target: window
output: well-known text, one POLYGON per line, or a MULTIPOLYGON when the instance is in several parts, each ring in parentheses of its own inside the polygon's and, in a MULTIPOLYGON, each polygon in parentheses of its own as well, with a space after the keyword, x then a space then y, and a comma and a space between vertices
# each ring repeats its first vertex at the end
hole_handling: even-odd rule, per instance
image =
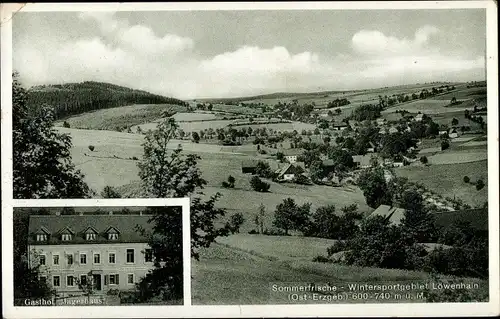
POLYGON ((53 276, 53 286, 56 287, 60 287, 60 276, 53 276))
POLYGON ((95 253, 94 256, 94 264, 100 264, 100 255, 99 253, 95 253))
POLYGON ((80 256, 80 264, 86 264, 87 262, 86 255, 85 253, 81 253, 80 256))
POLYGON ((118 234, 116 233, 109 233, 108 235, 108 239, 111 240, 117 240, 118 238, 118 234))
POLYGON ((54 254, 53 257, 53 265, 59 265, 59 256, 58 254, 54 254))
POLYGON ((45 276, 40 276, 39 278, 40 282, 45 283, 47 279, 47 277, 45 276))
POLYGON ((109 285, 118 285, 119 283, 119 275, 117 274, 110 274, 109 277, 109 285))
POLYGON ((146 249, 145 252, 145 262, 152 262, 153 260, 153 258, 152 249, 146 249))
POLYGON ((46 256, 44 255, 40 255, 39 258, 39 264, 42 265, 46 265, 46 256))
POLYGON ((64 241, 70 241, 72 236, 70 235, 72 234, 62 234, 61 238, 63 242, 64 241))
POLYGON ((115 264, 116 262, 116 254, 114 253, 109 253, 108 260, 109 258, 109 263, 111 264, 115 264))
POLYGON ((68 275, 67 278, 67 286, 69 286, 70 287, 75 285, 74 277, 72 275, 68 275))
POLYGON ((87 233, 86 236, 86 240, 95 240, 96 238, 96 234, 94 233, 87 233))
POLYGON ((73 254, 67 254, 67 263, 68 265, 72 265, 73 263, 73 254))
POLYGON ((36 239, 36 241, 46 241, 47 239, 47 235, 45 234, 37 234, 36 239))
POLYGON ((87 275, 80 275, 80 284, 83 285, 83 286, 87 284, 87 275))
POLYGON ((128 274, 127 277, 127 283, 130 284, 134 284, 134 274, 128 274))
POLYGON ((134 249, 127 249, 126 251, 127 257, 126 262, 129 263, 134 263, 134 249))

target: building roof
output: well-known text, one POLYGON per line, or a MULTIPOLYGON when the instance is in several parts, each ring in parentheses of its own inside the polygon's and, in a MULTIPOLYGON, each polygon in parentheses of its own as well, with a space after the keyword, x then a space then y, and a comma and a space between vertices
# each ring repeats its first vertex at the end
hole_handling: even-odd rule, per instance
POLYGON ((326 159, 322 161, 322 165, 326 167, 330 167, 335 166, 335 162, 331 159, 326 159))
POLYGON ((370 161, 372 157, 374 157, 378 158, 377 154, 375 153, 370 153, 372 154, 360 155, 354 155, 352 156, 354 163, 359 163, 360 166, 370 166, 370 161))
POLYGON ((380 205, 377 209, 370 214, 370 216, 380 216, 384 217, 390 221, 390 222, 395 224, 399 224, 404 217, 405 211, 405 210, 401 208, 393 207, 386 205, 380 205))
MULTIPOLYGON (((288 172, 286 171, 290 171, 292 167, 293 167, 291 163, 288 163, 278 170, 278 175, 279 177, 282 176, 288 172)), ((293 173, 292 171, 291 173, 293 173)))
POLYGON ((422 113, 420 113, 416 115, 415 119, 424 119, 422 118, 426 115, 422 113))
POLYGON ((304 153, 304 149, 300 148, 289 148, 291 149, 286 149, 282 150, 284 156, 298 156, 304 153))
POLYGON ((136 230, 136 225, 148 230, 152 230, 152 225, 148 222, 151 215, 137 215, 125 214, 106 215, 85 214, 81 215, 31 215, 29 219, 29 229, 28 244, 75 244, 90 243, 84 238, 89 228, 94 229, 97 233, 97 238, 91 243, 110 243, 106 235, 108 230, 115 229, 120 235, 117 240, 113 240, 112 243, 122 242, 145 242, 147 239, 136 230), (41 229, 49 235, 48 241, 44 242, 35 242, 36 237, 35 234, 39 232, 41 229), (65 231, 70 228, 73 233, 73 237, 71 241, 61 241, 60 234, 65 231))

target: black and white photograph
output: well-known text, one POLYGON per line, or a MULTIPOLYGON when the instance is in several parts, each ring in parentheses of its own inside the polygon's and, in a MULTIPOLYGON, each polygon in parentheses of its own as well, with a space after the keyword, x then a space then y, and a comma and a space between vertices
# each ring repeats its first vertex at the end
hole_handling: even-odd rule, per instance
POLYGON ((13 212, 14 236, 14 305, 19 306, 87 306, 156 304, 161 305, 183 305, 182 206, 152 207, 16 207, 13 212))
POLYGON ((2 175, 11 179, 1 196, 13 202, 14 306, 50 301, 50 305, 178 305, 191 315, 222 316, 264 315, 271 308, 274 315, 331 315, 328 306, 362 304, 378 307, 380 314, 400 305, 433 307, 449 303, 484 306, 484 314, 500 310, 498 273, 498 89, 496 4, 492 1, 447 2, 299 3, 243 3, 71 4, 20 8, 8 21, 11 63, 1 76, 13 84, 1 89, 11 94, 12 108, 2 107, 2 123, 9 118, 1 139, 12 166, 2 166, 2 175), (128 206, 112 207, 29 207, 44 200, 126 201, 128 206), (189 237, 183 236, 182 208, 133 205, 134 200, 143 201, 159 199, 189 199, 189 237), (190 260, 186 282, 186 257, 190 260), (298 312, 285 310, 293 304, 298 312))

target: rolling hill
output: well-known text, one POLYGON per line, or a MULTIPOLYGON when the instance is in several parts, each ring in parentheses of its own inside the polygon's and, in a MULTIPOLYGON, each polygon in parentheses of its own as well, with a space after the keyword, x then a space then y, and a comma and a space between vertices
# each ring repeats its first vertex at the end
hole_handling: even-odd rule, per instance
POLYGON ((27 96, 28 105, 35 113, 44 103, 54 107, 55 115, 58 119, 73 115, 96 110, 135 104, 158 104, 187 105, 184 101, 170 97, 153 94, 145 91, 133 89, 108 83, 89 81, 78 83, 72 83, 51 85, 35 86, 28 89, 27 96))

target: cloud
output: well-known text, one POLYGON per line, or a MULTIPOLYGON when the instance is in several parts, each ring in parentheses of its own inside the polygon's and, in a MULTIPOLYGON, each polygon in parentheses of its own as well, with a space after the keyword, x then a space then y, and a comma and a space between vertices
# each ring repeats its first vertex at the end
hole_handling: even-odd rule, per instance
POLYGON ((391 36, 388 36, 379 31, 373 30, 362 30, 353 35, 351 40, 351 44, 354 51, 362 55, 393 55, 408 54, 418 52, 425 50, 431 35, 438 33, 439 29, 433 26, 427 25, 420 28, 415 32, 414 39, 399 38, 391 36))
POLYGON ((450 53, 432 43, 431 38, 441 31, 432 26, 423 26, 416 30, 412 39, 388 36, 377 30, 361 30, 346 40, 351 44, 351 50, 327 56, 305 49, 301 52, 293 52, 281 45, 263 47, 256 45, 246 45, 211 56, 201 57, 196 53, 196 43, 191 38, 167 32, 160 34, 145 24, 130 25, 128 21, 118 19, 112 12, 86 12, 79 15, 79 22, 90 29, 93 23, 98 27, 93 36, 64 41, 54 33, 48 33, 35 41, 15 41, 14 66, 21 74, 27 85, 76 82, 87 80, 108 82, 179 98, 220 97, 232 97, 281 91, 296 92, 351 89, 403 84, 427 81, 451 80, 466 80, 471 76, 483 76, 484 58, 450 53))

